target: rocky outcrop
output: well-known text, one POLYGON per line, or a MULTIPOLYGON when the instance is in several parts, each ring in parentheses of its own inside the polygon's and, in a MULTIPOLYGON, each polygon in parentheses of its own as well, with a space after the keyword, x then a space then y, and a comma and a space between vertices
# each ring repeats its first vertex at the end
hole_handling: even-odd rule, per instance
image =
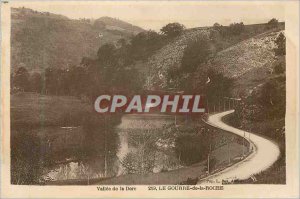
POLYGON ((174 39, 174 42, 171 42, 165 46, 150 58, 147 64, 149 68, 148 76, 148 80, 146 86, 147 89, 151 89, 155 87, 165 88, 167 79, 166 78, 169 67, 179 67, 181 63, 181 58, 182 60, 184 50, 188 43, 196 40, 202 38, 208 37, 210 32, 208 28, 200 28, 198 29, 194 29, 187 31, 177 38, 174 39))
POLYGON ((255 68, 268 67, 267 69, 271 71, 271 63, 275 61, 275 56, 274 49, 276 46, 275 41, 277 37, 281 31, 265 33, 249 39, 239 43, 220 52, 215 55, 213 59, 209 60, 207 67, 211 67, 221 72, 226 76, 230 77, 237 78, 241 76, 255 68))

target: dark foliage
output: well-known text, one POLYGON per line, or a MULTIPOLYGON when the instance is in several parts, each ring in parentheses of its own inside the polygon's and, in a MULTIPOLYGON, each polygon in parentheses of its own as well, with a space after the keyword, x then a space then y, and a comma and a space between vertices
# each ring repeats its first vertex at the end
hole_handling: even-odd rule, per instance
POLYGON ((279 23, 277 19, 273 18, 269 21, 268 22, 266 28, 269 29, 275 28, 278 27, 279 23))
POLYGON ((177 23, 170 23, 165 26, 161 28, 161 32, 167 36, 173 38, 171 37, 175 37, 181 34, 185 28, 184 25, 177 23))
POLYGON ((182 135, 180 136, 175 140, 176 152, 178 155, 180 160, 187 165, 192 165, 190 164, 196 163, 207 158, 207 154, 209 149, 208 143, 206 139, 203 139, 203 137, 199 135, 193 135, 185 134, 187 135, 182 135))
POLYGON ((275 51, 275 55, 280 56, 285 55, 286 53, 286 39, 283 33, 280 33, 278 37, 276 38, 275 42, 277 46, 274 51, 275 51))
POLYGON ((42 74, 37 73, 30 75, 24 67, 20 67, 15 74, 12 74, 12 84, 15 88, 15 91, 27 91, 36 92, 44 94, 57 95, 64 95, 85 96, 92 100, 101 93, 110 93, 119 91, 126 92, 133 92, 141 89, 143 84, 143 80, 138 68, 134 67, 136 62, 147 59, 151 55, 169 41, 164 35, 159 34, 155 31, 149 30, 133 36, 129 42, 124 39, 120 39, 116 44, 109 43, 105 44, 99 48, 96 59, 85 57, 82 58, 80 66, 70 66, 66 68, 50 67, 45 69, 45 70, 42 74))
POLYGON ((32 74, 29 79, 30 83, 30 87, 32 92, 41 93, 43 91, 44 87, 44 83, 43 78, 40 73, 38 73, 36 72, 32 74))
POLYGON ((280 62, 278 63, 274 66, 274 73, 277 74, 281 74, 285 72, 285 63, 280 62))
POLYGON ((239 35, 240 34, 244 31, 245 27, 243 23, 244 22, 239 22, 241 23, 233 23, 229 25, 228 30, 229 34, 235 35, 239 35))
POLYGON ((218 101, 224 97, 230 96, 232 87, 233 87, 233 83, 234 83, 232 79, 225 76, 221 73, 219 73, 211 69, 209 71, 208 69, 207 75, 210 80, 205 86, 205 90, 206 96, 209 101, 213 103, 217 103, 218 101))
POLYGON ((37 137, 30 134, 25 133, 21 133, 17 136, 12 136, 11 139, 11 184, 37 184, 41 183, 39 178, 42 172, 41 169, 42 164, 41 143, 37 137))
POLYGON ((127 56, 134 60, 144 60, 154 53, 157 50, 163 46, 166 42, 165 37, 152 30, 147 31, 139 33, 131 39, 131 44, 126 47, 129 49, 127 56))
POLYGON ((29 75, 29 74, 26 68, 22 67, 21 67, 19 68, 18 68, 13 76, 12 82, 13 86, 13 88, 15 87, 17 89, 23 91, 28 91, 30 90, 29 75))
POLYGON ((181 65, 181 71, 185 73, 190 73, 195 71, 197 67, 207 60, 208 59, 211 52, 210 51, 210 47, 209 42, 205 39, 201 39, 196 41, 190 42, 184 52, 181 65))
POLYGON ((190 165, 201 161, 206 159, 209 151, 209 145, 211 140, 210 138, 210 134, 207 132, 197 133, 201 131, 200 130, 200 129, 194 127, 188 126, 190 127, 183 127, 179 129, 176 129, 178 135, 175 140, 175 151, 177 155, 179 160, 183 163, 187 165, 190 165))
POLYGON ((280 78, 275 78, 270 80, 266 83, 263 85, 262 89, 258 98, 258 102, 261 106, 265 113, 268 118, 281 118, 285 116, 285 95, 286 97, 285 87, 283 83, 285 82, 285 78, 286 77, 282 78, 278 77, 280 78))

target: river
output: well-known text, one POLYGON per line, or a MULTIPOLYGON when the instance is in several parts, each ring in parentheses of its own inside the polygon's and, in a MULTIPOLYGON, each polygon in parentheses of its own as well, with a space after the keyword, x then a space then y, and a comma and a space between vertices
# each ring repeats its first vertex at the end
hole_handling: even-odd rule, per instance
POLYGON ((51 156, 56 157, 55 163, 45 168, 43 172, 43 179, 53 181, 78 180, 95 179, 113 177, 127 174, 136 173, 158 172, 180 168, 181 166, 172 147, 174 147, 173 140, 164 140, 159 138, 160 131, 166 126, 174 123, 176 117, 172 116, 153 114, 130 114, 122 116, 121 123, 109 132, 104 133, 96 130, 93 134, 92 139, 87 139, 87 135, 86 130, 82 127, 49 127, 36 130, 38 135, 42 138, 44 144, 51 156), (85 151, 81 152, 81 149, 88 143, 92 152, 85 156, 85 151), (69 151, 67 154, 60 151, 69 151))

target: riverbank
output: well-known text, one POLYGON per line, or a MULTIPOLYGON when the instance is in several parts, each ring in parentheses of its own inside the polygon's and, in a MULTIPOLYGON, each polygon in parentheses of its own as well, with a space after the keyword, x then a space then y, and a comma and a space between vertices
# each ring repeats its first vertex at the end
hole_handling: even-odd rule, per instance
MULTIPOLYGON (((202 162, 194 164, 190 166, 170 171, 157 173, 150 173, 142 175, 136 174, 125 175, 113 178, 98 181, 92 184, 113 185, 120 185, 124 184, 129 185, 150 185, 173 184, 181 184, 185 182, 189 179, 195 179, 202 178, 207 176, 207 161, 202 161, 202 162)), ((227 165, 229 158, 233 160, 238 157, 241 157, 242 153, 241 145, 233 143, 229 146, 229 150, 231 151, 230 155, 225 155, 226 151, 228 150, 228 146, 223 146, 212 152, 212 156, 214 156, 217 162, 216 161, 217 167, 216 165, 215 170, 223 168, 227 165)))

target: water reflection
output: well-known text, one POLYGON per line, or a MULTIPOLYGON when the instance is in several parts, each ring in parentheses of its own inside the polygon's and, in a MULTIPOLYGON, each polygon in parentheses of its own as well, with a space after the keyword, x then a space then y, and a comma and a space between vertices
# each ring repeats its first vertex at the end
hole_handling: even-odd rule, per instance
POLYGON ((114 163, 117 162, 117 158, 116 154, 118 150, 119 143, 118 134, 113 129, 103 128, 78 127, 76 128, 62 129, 61 127, 59 130, 55 128, 51 131, 57 130, 55 134, 40 132, 43 143, 45 154, 53 161, 45 169, 43 179, 54 181, 59 180, 82 179, 95 178, 99 178, 115 176, 118 170, 114 163))
POLYGON ((179 168, 180 164, 173 149, 174 145, 174 140, 165 140, 161 135, 162 128, 166 125, 174 123, 174 116, 150 115, 124 115, 120 124, 116 127, 102 127, 90 125, 82 127, 68 128, 51 128, 38 132, 44 143, 48 156, 51 156, 54 163, 47 167, 44 172, 43 179, 52 181, 90 179, 111 177, 133 173, 138 173, 159 172, 179 168))

